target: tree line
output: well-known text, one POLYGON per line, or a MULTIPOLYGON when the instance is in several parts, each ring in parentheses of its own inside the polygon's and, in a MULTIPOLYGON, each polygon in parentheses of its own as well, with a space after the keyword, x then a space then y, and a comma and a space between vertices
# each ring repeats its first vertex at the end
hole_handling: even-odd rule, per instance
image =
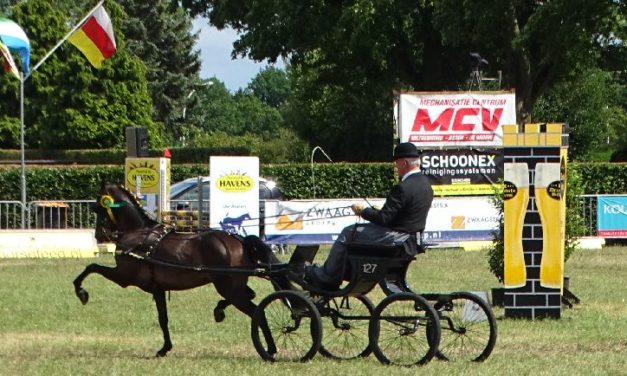
MULTIPOLYGON (((418 1, 400 0, 304 1, 291 2, 228 0, 156 0, 148 3, 136 0, 107 0, 104 4, 113 21, 118 51, 102 70, 93 69, 71 45, 65 44, 25 82, 26 147, 31 148, 99 148, 124 147, 124 126, 147 126, 153 146, 195 146, 276 144, 277 161, 306 161, 310 149, 319 145, 336 161, 387 161, 394 141, 393 97, 400 90, 431 91, 470 89, 471 52, 477 52, 489 63, 480 67, 484 76, 500 79, 483 83, 482 89, 516 90, 518 119, 525 122, 567 122, 571 130, 570 158, 576 160, 603 158, 627 145, 627 49, 625 45, 627 4, 621 0, 516 0, 418 1), (231 93, 218 78, 199 78, 200 62, 191 20, 202 15, 218 28, 231 27, 240 33, 232 54, 260 61, 284 60, 286 69, 265 68, 244 88, 231 93)), ((31 61, 37 62, 97 1, 93 0, 0 0, 0 13, 21 25, 32 40, 31 61)), ((5 74, 0 77, 0 148, 19 148, 19 82, 5 74)))

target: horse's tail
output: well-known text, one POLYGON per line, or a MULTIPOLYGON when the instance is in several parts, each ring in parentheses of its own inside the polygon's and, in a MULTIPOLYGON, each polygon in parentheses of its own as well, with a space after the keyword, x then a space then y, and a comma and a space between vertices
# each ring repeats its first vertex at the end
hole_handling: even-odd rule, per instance
MULTIPOLYGON (((255 262, 257 262, 268 265, 281 263, 281 262, 272 251, 270 247, 266 244, 258 237, 254 235, 248 235, 243 240, 244 248, 255 262)), ((270 278, 275 290, 291 290, 293 287, 286 275, 281 273, 277 273, 270 276, 270 278)))
POLYGON ((244 248, 255 262, 258 262, 264 264, 277 264, 281 261, 275 256, 270 247, 266 244, 257 236, 253 235, 248 235, 243 240, 244 248))

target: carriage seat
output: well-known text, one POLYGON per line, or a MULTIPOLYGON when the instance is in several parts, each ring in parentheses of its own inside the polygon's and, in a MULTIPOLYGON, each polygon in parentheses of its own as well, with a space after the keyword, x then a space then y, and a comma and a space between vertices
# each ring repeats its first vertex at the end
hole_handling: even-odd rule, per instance
MULTIPOLYGON (((375 269, 373 277, 380 286, 386 295, 399 292, 406 292, 411 291, 406 282, 406 273, 410 263, 415 260, 415 256, 407 253, 406 247, 406 243, 385 245, 362 242, 352 242, 347 243, 348 255, 347 266, 345 272, 345 279, 349 278, 353 273, 357 272, 357 278, 370 279, 364 275, 368 268, 373 268, 367 264, 375 265, 379 269, 378 274, 375 269)), ((424 252, 420 246, 418 253, 424 252)))
MULTIPOLYGON (((307 290, 312 293, 327 296, 358 296, 367 294, 379 283, 387 295, 397 291, 409 291, 403 281, 407 267, 414 257, 406 254, 404 244, 394 245, 386 245, 358 242, 346 243, 348 253, 345 266, 344 280, 349 282, 339 288, 335 286, 328 286, 317 280, 310 280, 311 284, 306 285, 307 290)), ((310 275, 309 278, 315 278, 315 275, 310 275)))

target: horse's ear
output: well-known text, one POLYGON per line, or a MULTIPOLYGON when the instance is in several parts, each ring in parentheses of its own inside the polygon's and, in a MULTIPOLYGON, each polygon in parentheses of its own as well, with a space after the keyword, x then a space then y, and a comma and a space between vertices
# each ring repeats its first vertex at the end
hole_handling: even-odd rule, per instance
POLYGON ((106 185, 109 184, 104 180, 101 181, 100 191, 102 192, 106 189, 106 185))

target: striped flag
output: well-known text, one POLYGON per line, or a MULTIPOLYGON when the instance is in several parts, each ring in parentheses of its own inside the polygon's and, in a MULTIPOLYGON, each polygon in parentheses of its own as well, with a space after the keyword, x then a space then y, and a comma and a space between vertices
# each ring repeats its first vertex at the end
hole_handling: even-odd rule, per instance
POLYGON ((5 18, 0 18, 0 41, 10 50, 17 52, 20 56, 22 64, 22 69, 25 75, 30 72, 30 41, 21 27, 13 21, 5 18))
POLYGON ((80 28, 67 39, 81 51, 95 68, 101 68, 103 61, 111 57, 116 51, 116 45, 111 21, 103 6, 99 6, 94 11, 80 27, 80 28))
POLYGON ((8 48, 0 41, 0 60, 2 60, 2 64, 6 73, 11 73, 19 79, 20 77, 17 68, 8 48))

